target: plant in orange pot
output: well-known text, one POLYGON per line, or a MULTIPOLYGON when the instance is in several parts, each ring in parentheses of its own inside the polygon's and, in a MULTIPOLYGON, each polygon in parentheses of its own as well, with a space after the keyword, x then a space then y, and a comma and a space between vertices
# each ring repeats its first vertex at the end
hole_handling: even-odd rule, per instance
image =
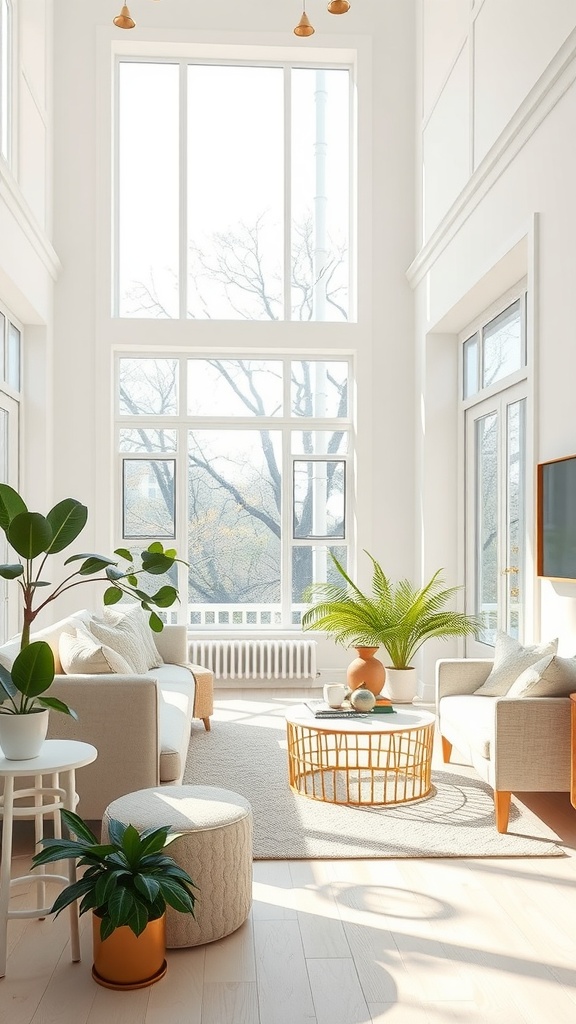
MULTIPOLYGON (((386 650, 391 664, 386 669, 384 695, 396 702, 410 702, 417 693, 416 669, 410 664, 415 654, 428 639, 472 635, 478 631, 480 624, 476 618, 454 610, 445 610, 445 605, 454 597, 459 587, 445 588, 439 569, 422 588, 415 587, 407 578, 392 584, 374 557, 366 552, 373 563, 372 594, 364 594, 349 576, 339 561, 331 554, 332 560, 344 581, 343 585, 326 582, 311 584, 304 595, 306 600, 316 602, 305 613, 302 620, 303 629, 322 631, 332 636, 337 643, 358 648, 359 658, 349 668, 351 689, 361 685, 379 693, 370 685, 366 665, 380 645, 386 650), (366 652, 360 653, 361 648, 371 648, 372 652, 365 658, 366 652)), ((377 668, 373 674, 377 684, 377 668)))
POLYGON ((116 989, 134 989, 151 985, 166 974, 165 946, 165 913, 167 904, 180 912, 194 914, 195 896, 192 890, 196 887, 188 874, 165 851, 165 847, 177 834, 169 835, 169 826, 147 829, 140 833, 133 827, 112 819, 109 824, 109 842, 102 845, 83 819, 71 812, 62 810, 62 819, 73 837, 42 839, 43 849, 33 857, 33 868, 66 859, 75 859, 85 870, 81 878, 65 887, 56 898, 50 912, 57 914, 80 898, 79 913, 93 911, 93 943, 94 963, 92 975, 99 984, 116 989))

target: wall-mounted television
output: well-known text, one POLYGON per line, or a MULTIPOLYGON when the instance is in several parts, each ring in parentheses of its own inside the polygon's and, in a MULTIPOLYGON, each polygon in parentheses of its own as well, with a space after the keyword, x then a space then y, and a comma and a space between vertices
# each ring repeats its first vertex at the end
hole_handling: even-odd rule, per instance
POLYGON ((537 572, 539 576, 576 581, 576 455, 538 464, 537 487, 537 572))

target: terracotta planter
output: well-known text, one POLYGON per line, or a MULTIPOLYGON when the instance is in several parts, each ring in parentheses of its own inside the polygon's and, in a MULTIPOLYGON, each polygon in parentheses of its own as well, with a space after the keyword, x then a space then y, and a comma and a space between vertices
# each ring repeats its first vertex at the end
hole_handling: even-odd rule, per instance
POLYGON ((92 918, 93 932, 93 949, 94 963, 91 975, 97 983, 109 988, 125 990, 141 988, 152 984, 164 977, 167 967, 165 956, 165 915, 158 919, 151 921, 140 936, 136 936, 128 926, 118 927, 105 941, 100 938, 100 929, 101 919, 94 913, 92 918))
POLYGON ((361 687, 369 690, 375 695, 379 695, 384 684, 386 673, 384 666, 374 655, 378 647, 355 647, 358 657, 351 662, 347 669, 347 682, 350 689, 354 690, 361 687))

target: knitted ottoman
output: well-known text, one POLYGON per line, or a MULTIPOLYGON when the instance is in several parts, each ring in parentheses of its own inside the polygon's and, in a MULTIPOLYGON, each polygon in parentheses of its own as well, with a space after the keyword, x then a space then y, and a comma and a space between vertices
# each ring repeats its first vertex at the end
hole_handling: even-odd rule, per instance
POLYGON ((250 911, 252 898, 252 807, 245 798, 231 791, 209 786, 165 786, 137 791, 113 801, 106 809, 102 823, 102 843, 108 840, 108 822, 113 818, 140 830, 167 825, 179 835, 168 846, 167 851, 179 865, 187 871, 198 887, 195 917, 177 912, 168 906, 166 920, 166 944, 169 948, 199 945, 222 938, 237 929, 246 919, 250 911))

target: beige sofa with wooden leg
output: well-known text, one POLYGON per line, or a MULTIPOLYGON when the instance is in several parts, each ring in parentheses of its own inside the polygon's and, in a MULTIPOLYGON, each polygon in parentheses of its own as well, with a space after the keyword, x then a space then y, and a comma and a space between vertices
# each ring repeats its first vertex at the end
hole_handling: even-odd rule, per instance
POLYGON ((518 698, 481 696, 474 693, 487 679, 493 664, 492 660, 447 659, 436 662, 436 705, 444 762, 448 764, 454 747, 494 790, 496 826, 499 832, 507 832, 511 797, 514 792, 570 792, 570 699, 566 697, 528 697, 518 698))

